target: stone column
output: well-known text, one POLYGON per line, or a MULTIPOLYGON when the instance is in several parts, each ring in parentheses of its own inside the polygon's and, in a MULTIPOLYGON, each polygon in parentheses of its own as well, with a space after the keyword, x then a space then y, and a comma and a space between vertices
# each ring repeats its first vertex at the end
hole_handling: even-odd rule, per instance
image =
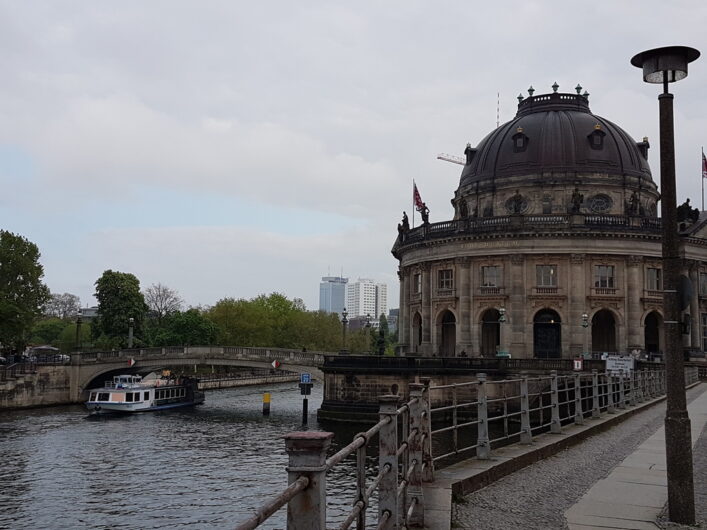
MULTIPOLYGON (((630 351, 636 348, 641 350, 644 346, 644 337, 641 324, 642 306, 641 297, 644 291, 642 268, 643 259, 639 256, 629 256, 627 262, 628 272, 627 277, 626 294, 625 298, 627 302, 626 323, 627 331, 626 335, 627 339, 626 351, 630 351)), ((621 349, 622 345, 616 344, 621 349)))
POLYGON ((411 350, 410 345, 410 306, 409 302, 410 292, 410 269, 406 268, 400 267, 398 271, 398 275, 400 282, 400 291, 399 296, 400 302, 399 309, 398 330, 400 351, 401 355, 411 350))
POLYGON ((470 329, 471 321, 470 304, 471 300, 470 277, 470 260, 467 256, 460 259, 459 272, 458 298, 459 302, 459 324, 460 328, 459 343, 457 352, 466 351, 467 355, 471 355, 471 344, 470 329))
POLYGON ((691 342, 691 347, 702 350, 701 343, 701 318, 699 306, 699 296, 698 267, 696 262, 691 262, 689 270, 689 278, 692 284, 693 296, 690 302, 690 310, 691 328, 690 332, 691 342))
POLYGON ((422 265, 422 294, 421 299, 422 321, 422 343, 420 346, 420 352, 425 356, 431 356, 432 352, 431 341, 431 281, 430 266, 428 262, 422 265))
POLYGON ((570 333, 570 356, 577 357, 584 351, 585 339, 587 345, 591 350, 591 325, 586 328, 582 326, 582 313, 590 313, 587 295, 591 284, 586 278, 586 260, 584 254, 572 254, 570 257, 570 275, 566 284, 568 286, 569 302, 568 318, 570 320, 568 328, 570 333))
POLYGON ((533 357, 532 344, 528 347, 525 336, 526 310, 526 290, 524 273, 525 259, 524 254, 512 254, 508 263, 508 287, 507 322, 501 324, 502 346, 510 353, 513 358, 520 357, 533 357))

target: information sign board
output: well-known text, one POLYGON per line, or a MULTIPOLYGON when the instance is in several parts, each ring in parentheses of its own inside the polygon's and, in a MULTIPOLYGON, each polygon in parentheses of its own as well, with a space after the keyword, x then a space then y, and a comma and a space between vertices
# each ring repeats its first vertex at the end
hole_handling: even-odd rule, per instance
POLYGON ((578 358, 574 359, 573 367, 574 371, 582 371, 583 369, 583 359, 581 358, 578 358))
POLYGON ((311 383, 311 374, 309 373, 301 373, 300 382, 301 383, 311 383))
POLYGON ((606 370, 614 376, 618 376, 623 372, 624 375, 630 375, 634 369, 635 358, 629 356, 607 355, 606 358, 606 370))

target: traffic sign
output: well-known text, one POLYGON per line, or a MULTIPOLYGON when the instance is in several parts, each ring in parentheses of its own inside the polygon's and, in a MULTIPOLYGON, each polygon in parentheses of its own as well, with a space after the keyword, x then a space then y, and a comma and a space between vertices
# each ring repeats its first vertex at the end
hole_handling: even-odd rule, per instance
POLYGON ((309 373, 301 373, 300 382, 303 383, 311 383, 311 374, 309 373))
POLYGON ((279 368, 281 365, 281 364, 278 360, 274 360, 271 364, 275 369, 279 368))
POLYGON ((583 359, 581 358, 577 358, 575 359, 574 360, 574 371, 582 371, 583 369, 583 359))

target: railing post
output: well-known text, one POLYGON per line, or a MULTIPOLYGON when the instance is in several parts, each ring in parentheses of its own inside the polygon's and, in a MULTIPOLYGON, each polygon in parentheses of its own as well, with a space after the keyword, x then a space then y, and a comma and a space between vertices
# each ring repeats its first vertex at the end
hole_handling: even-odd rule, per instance
POLYGON ((622 369, 619 373, 619 383, 618 387, 619 391, 618 402, 618 406, 621 410, 626 408, 626 402, 624 388, 624 372, 622 369))
POLYGON ((636 381, 636 370, 631 370, 629 373, 629 383, 630 387, 629 404, 631 407, 636 406, 637 402, 636 381))
POLYGON ((424 385, 416 383, 410 383, 409 388, 411 401, 410 408, 410 426, 411 432, 416 430, 417 434, 412 438, 409 450, 409 463, 415 462, 413 470, 410 476, 410 480, 407 488, 408 500, 406 504, 412 506, 412 511, 406 522, 408 527, 420 528, 424 527, 424 508, 422 484, 422 473, 421 473, 423 458, 422 441, 422 428, 423 416, 422 399, 424 391, 424 385))
POLYGON ((432 454, 431 417, 430 382, 430 378, 420 378, 420 382, 424 385, 421 404, 422 410, 421 430, 422 438, 422 467, 421 469, 423 482, 434 482, 434 466, 432 454))
POLYGON ((477 446, 476 453, 478 459, 488 459, 490 456, 490 446, 488 428, 487 392, 486 385, 486 374, 480 372, 477 376, 478 385, 477 396, 477 417, 478 421, 477 430, 477 446))
POLYGON ((596 418, 600 417, 599 395, 598 374, 597 369, 592 369, 592 397, 593 395, 592 404, 592 417, 596 418))
POLYGON ((636 398, 638 403, 642 403, 644 401, 643 386, 643 371, 639 370, 636 370, 635 373, 636 390, 637 394, 636 398))
POLYGON ((397 451, 398 447, 397 410, 400 399, 399 395, 384 395, 379 398, 380 408, 380 420, 390 419, 381 428, 379 432, 379 470, 383 475, 379 485, 379 528, 387 530, 398 528, 398 497, 397 493, 398 485, 398 460, 397 451), (384 519, 385 523, 381 524, 384 519))
POLYGON ((654 395, 653 388, 653 370, 648 370, 645 375, 644 382, 646 393, 648 399, 653 399, 654 395))
POLYGON ((551 374, 551 433, 558 434, 562 433, 559 409, 559 392, 557 371, 552 369, 551 374))
POLYGON ((287 530, 326 530, 326 454, 334 434, 329 432, 308 431, 310 432, 293 432, 285 435, 286 449, 289 457, 288 472, 288 483, 292 483, 304 474, 309 478, 309 485, 290 501, 287 508, 287 530))
POLYGON ((520 441, 521 444, 532 444, 532 434, 530 425, 529 410, 530 409, 529 402, 528 377, 526 372, 521 372, 520 392, 521 410, 521 418, 520 441))
POLYGON ((577 425, 584 425, 584 416, 582 407, 581 384, 581 374, 575 372, 574 377, 574 386, 575 406, 574 423, 577 425))

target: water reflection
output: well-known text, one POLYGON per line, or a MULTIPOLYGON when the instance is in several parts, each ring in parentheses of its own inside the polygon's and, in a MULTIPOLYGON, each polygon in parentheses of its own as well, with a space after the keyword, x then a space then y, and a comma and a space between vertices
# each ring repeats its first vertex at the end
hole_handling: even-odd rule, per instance
MULTIPOLYGON (((210 391, 205 404, 197 408, 132 415, 90 416, 79 406, 0 413, 0 449, 3 459, 3 471, 0 475, 0 528, 45 528, 62 529, 93 528, 233 528, 235 523, 249 516, 255 507, 287 486, 286 467, 287 459, 282 438, 288 431, 301 430, 301 398, 296 383, 283 383, 266 389, 272 393, 271 415, 262 417, 262 386, 210 391)), ((355 459, 349 458, 329 474, 329 523, 342 520, 353 502, 355 459)), ((309 428, 335 431, 332 452, 350 442, 354 434, 364 429, 362 425, 317 424, 316 411, 321 402, 321 386, 316 384, 310 399, 309 428)), ((285 528, 285 513, 283 509, 262 528, 285 528)), ((373 450, 367 459, 375 464, 373 450)))

